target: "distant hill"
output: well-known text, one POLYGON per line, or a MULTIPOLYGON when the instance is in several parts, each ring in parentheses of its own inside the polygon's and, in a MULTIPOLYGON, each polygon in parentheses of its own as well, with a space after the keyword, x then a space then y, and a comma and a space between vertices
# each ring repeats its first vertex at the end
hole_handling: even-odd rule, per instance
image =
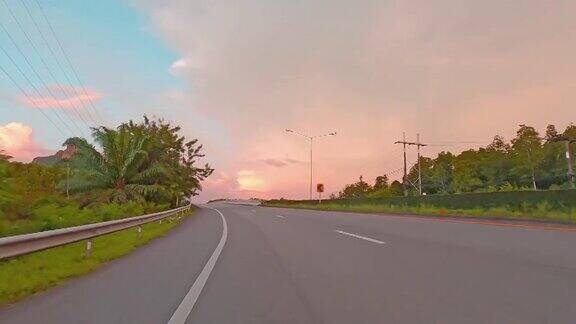
POLYGON ((32 160, 32 163, 43 165, 52 166, 57 164, 62 161, 71 159, 77 151, 76 147, 72 145, 68 145, 64 150, 60 150, 53 155, 41 157, 37 157, 32 160))

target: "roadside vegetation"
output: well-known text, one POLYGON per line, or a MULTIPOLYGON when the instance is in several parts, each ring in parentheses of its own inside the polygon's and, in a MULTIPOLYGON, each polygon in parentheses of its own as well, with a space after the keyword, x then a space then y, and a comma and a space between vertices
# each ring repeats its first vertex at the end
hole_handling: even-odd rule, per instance
POLYGON ((0 237, 47 230, 115 219, 168 209, 184 202, 186 198, 197 194, 201 189, 201 182, 214 171, 207 164, 197 168, 197 160, 203 157, 202 146, 195 140, 188 141, 179 134, 180 128, 162 120, 151 120, 146 117, 139 123, 131 121, 115 128, 99 127, 92 129, 92 143, 82 138, 70 138, 64 143, 74 154, 70 159, 60 159, 51 165, 11 162, 9 156, 0 153, 0 237))
MULTIPOLYGON (((441 152, 434 158, 421 156, 422 188, 426 195, 443 194, 453 194, 477 192, 492 192, 513 191, 569 189, 570 185, 567 176, 566 147, 564 142, 553 141, 560 137, 576 138, 576 125, 571 124, 563 132, 559 132, 554 125, 549 125, 543 136, 533 127, 521 124, 515 136, 509 143, 499 135, 495 136, 492 142, 485 147, 463 151, 459 155, 448 152, 441 152)), ((346 186, 338 194, 333 194, 331 198, 361 198, 368 197, 375 198, 403 196, 404 190, 401 179, 389 183, 390 173, 376 177, 373 185, 366 182, 362 176, 359 180, 346 186)), ((418 175, 418 164, 409 165, 408 182, 417 183, 418 175)), ((408 195, 417 195, 417 189, 409 184, 406 189, 408 195)), ((571 153, 576 152, 576 143, 571 143, 571 153)))
POLYGON ((20 300, 30 295, 43 291, 61 284, 65 281, 74 277, 80 276, 97 269, 108 262, 123 256, 154 239, 164 235, 181 223, 183 219, 175 218, 167 219, 162 222, 154 222, 143 225, 141 234, 133 228, 102 236, 93 239, 93 251, 91 257, 86 257, 85 250, 86 242, 80 242, 33 253, 0 262, 0 306, 20 300))
MULTIPOLYGON (((425 196, 419 196, 415 186, 418 178, 418 164, 410 166, 405 187, 399 180, 389 181, 393 174, 378 175, 373 184, 367 183, 361 175, 358 181, 347 185, 330 199, 319 204, 315 201, 272 200, 264 203, 270 206, 366 212, 408 213, 445 216, 450 215, 538 220, 576 223, 576 190, 572 190, 567 174, 566 147, 565 142, 556 142, 557 138, 576 138, 576 125, 570 124, 563 132, 559 132, 554 125, 549 125, 543 136, 532 126, 520 125, 515 137, 509 143, 502 136, 495 136, 492 142, 485 147, 463 151, 459 155, 448 152, 440 152, 435 158, 421 157, 422 190, 425 196)), ((576 152, 576 143, 571 143, 571 153, 576 152)))
MULTIPOLYGON (((70 138, 65 141, 66 149, 52 156, 36 159, 34 163, 13 162, 7 154, 0 152, 0 237, 35 232, 118 219, 169 209, 187 203, 187 199, 202 190, 201 182, 214 172, 209 165, 197 166, 198 160, 204 157, 201 146, 197 140, 188 140, 180 134, 180 128, 160 119, 154 120, 145 117, 142 122, 129 121, 114 128, 100 127, 92 128, 92 139, 70 138)), ((181 221, 174 220, 144 224, 141 235, 134 229, 128 229, 93 239, 93 253, 88 258, 85 254, 85 242, 80 242, 0 261, 0 305, 16 301, 59 284, 67 279, 87 273, 109 261, 122 256, 155 238, 163 235, 181 221)))
POLYGON ((550 190, 544 191, 474 193, 463 194, 396 197, 349 199, 338 199, 326 200, 321 202, 315 201, 271 200, 263 202, 265 206, 311 209, 334 211, 353 211, 351 212, 413 214, 437 216, 464 216, 497 218, 519 220, 543 221, 563 223, 576 223, 576 190, 550 190))

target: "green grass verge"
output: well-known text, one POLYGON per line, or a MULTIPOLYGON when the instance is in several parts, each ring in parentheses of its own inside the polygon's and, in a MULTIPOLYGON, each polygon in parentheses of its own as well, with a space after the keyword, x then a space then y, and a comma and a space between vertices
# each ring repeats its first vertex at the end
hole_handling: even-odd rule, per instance
POLYGON ((543 221, 565 223, 576 223, 576 209, 559 211, 551 209, 547 203, 540 203, 533 208, 526 208, 524 211, 512 210, 506 206, 501 207, 456 209, 442 208, 424 205, 420 206, 403 206, 368 203, 353 203, 347 204, 335 203, 327 201, 320 204, 314 203, 310 204, 304 203, 282 203, 277 201, 264 203, 265 206, 274 207, 292 208, 309 209, 331 211, 343 211, 373 213, 393 213, 397 214, 404 213, 442 217, 443 216, 453 216, 507 219, 514 220, 543 221))
POLYGON ((169 209, 168 204, 158 205, 150 203, 133 201, 121 204, 119 203, 112 203, 102 204, 81 208, 79 204, 73 200, 59 199, 51 197, 46 197, 43 199, 39 199, 29 207, 26 215, 20 218, 12 218, 2 214, 0 209, 0 237, 31 233, 100 222, 119 219, 161 211, 169 209))
POLYGON ((90 257, 85 257, 85 242, 79 242, 34 253, 6 260, 0 262, 0 306, 15 302, 35 293, 43 291, 58 285, 71 278, 83 275, 97 269, 108 262, 123 256, 154 239, 164 235, 182 222, 184 218, 179 220, 156 222, 149 223, 142 226, 143 232, 139 235, 134 227, 129 229, 98 237, 93 239, 93 251, 90 257))

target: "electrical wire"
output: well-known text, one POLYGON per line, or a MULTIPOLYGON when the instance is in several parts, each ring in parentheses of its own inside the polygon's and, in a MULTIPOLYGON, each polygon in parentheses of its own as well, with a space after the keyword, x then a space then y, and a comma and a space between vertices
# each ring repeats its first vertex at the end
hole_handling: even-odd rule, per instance
MULTIPOLYGON (((31 100, 31 98, 29 95, 7 71, 1 66, 0 65, 0 69, 8 78, 21 93, 29 100, 31 100)), ((62 134, 60 135, 66 136, 64 132, 62 130, 45 112, 40 109, 41 114, 62 134)))
MULTIPOLYGON (((21 0, 21 2, 33 23, 37 31, 40 35, 45 44, 49 51, 52 57, 56 63, 60 71, 65 77, 71 89, 79 100, 82 106, 83 110, 90 120, 94 125, 98 124, 88 109, 88 107, 82 98, 78 93, 76 88, 71 81, 68 75, 63 68, 61 63, 47 39, 34 16, 31 11, 25 0, 21 0)), ((79 107, 74 107, 78 116, 84 123, 89 124, 77 108, 79 107)), ((50 73, 55 80, 54 75, 50 72, 50 73)))
MULTIPOLYGON (((35 53, 39 58, 48 72, 57 84, 57 82, 55 78, 43 57, 38 50, 35 44, 32 40, 30 36, 23 27, 20 21, 14 13, 12 9, 5 0, 2 0, 9 12, 12 18, 16 23, 19 29, 25 37, 28 42, 35 53)), ((30 63, 30 62, 21 50, 13 38, 4 27, 4 30, 8 33, 9 37, 13 43, 18 49, 20 53, 26 60, 46 90, 55 100, 58 106, 65 112, 66 109, 62 104, 57 98, 45 81, 40 75, 37 71, 30 63)), ((84 133, 82 129, 78 125, 70 116, 64 114, 75 128, 79 131, 80 135, 84 133)))
MULTIPOLYGON (((42 93, 38 90, 34 84, 23 71, 20 67, 15 61, 12 57, 0 43, 0 50, 4 53, 26 81, 27 81, 29 85, 34 91, 38 97, 44 101, 45 105, 49 106, 47 100, 42 95, 42 93)), ((57 112, 56 110, 50 109, 55 115, 58 119, 71 134, 74 135, 74 133, 70 127, 68 126, 57 112)), ((14 80, 7 71, 3 69, 4 73, 12 80, 14 80)), ((28 100, 34 101, 30 96, 26 96, 28 100)), ((0 28, 4 28, 1 22, 0 23, 0 28)))
MULTIPOLYGON (((80 78, 78 73, 76 69, 72 63, 69 56, 63 46, 54 29, 52 24, 48 18, 44 9, 39 0, 35 0, 35 1, 41 12, 44 19, 48 25, 50 30, 60 49, 64 57, 72 71, 77 81, 80 85, 82 90, 87 97, 88 93, 84 84, 80 78)), ((99 119, 103 124, 104 120, 100 112, 95 106, 92 101, 89 101, 89 105, 90 105, 99 119)))

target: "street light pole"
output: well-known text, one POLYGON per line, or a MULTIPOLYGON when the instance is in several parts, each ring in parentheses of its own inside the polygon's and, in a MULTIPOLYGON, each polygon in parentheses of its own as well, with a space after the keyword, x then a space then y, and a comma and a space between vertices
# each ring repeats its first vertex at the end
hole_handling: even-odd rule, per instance
POLYGON ((312 200, 313 198, 313 137, 310 137, 310 174, 309 193, 309 199, 312 200))
POLYGON ((296 134, 304 137, 309 139, 310 141, 310 172, 309 193, 309 199, 312 200, 313 198, 313 141, 315 138, 319 138, 329 136, 334 136, 338 133, 332 132, 327 134, 316 136, 311 136, 300 133, 290 129, 286 129, 285 131, 287 132, 296 134))

